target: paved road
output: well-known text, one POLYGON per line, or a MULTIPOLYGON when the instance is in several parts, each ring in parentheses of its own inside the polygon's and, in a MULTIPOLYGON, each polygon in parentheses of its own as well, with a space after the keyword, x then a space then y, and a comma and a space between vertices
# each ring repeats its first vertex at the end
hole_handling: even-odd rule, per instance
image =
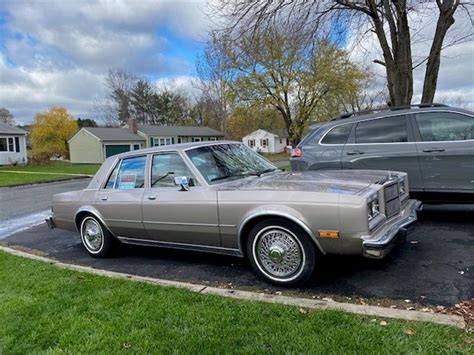
MULTIPOLYGON (((449 305, 474 297, 474 208, 435 207, 426 209, 420 222, 404 247, 396 249, 384 260, 370 260, 359 257, 326 257, 317 273, 307 287, 299 289, 301 293, 325 295, 372 297, 404 300, 409 299, 420 303, 449 305)), ((147 248, 123 246, 114 258, 104 259, 90 258, 81 245, 78 236, 74 233, 57 230, 49 231, 44 224, 6 238, 3 242, 25 248, 38 250, 47 255, 62 261, 140 275, 193 282, 208 283, 212 285, 230 284, 242 288, 279 290, 256 278, 246 261, 238 258, 199 253, 153 248, 147 248)))
POLYGON ((3 221, 22 216, 35 213, 49 209, 52 201, 52 196, 57 193, 82 189, 86 187, 90 180, 91 179, 80 179, 63 182, 48 183, 11 188, 0 188, 0 221, 3 221))

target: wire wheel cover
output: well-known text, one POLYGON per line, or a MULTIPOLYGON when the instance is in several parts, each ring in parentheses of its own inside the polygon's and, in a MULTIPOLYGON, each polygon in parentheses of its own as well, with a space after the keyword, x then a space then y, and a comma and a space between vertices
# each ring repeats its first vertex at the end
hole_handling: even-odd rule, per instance
POLYGON ((293 235, 286 231, 278 229, 270 229, 260 235, 256 246, 257 247, 256 254, 259 262, 265 271, 276 277, 283 278, 289 277, 298 271, 302 265, 302 251, 299 243, 293 235))
POLYGON ((83 240, 86 245, 88 249, 94 252, 98 251, 102 247, 103 239, 103 235, 102 230, 98 222, 92 219, 88 219, 83 223, 82 228, 83 240))

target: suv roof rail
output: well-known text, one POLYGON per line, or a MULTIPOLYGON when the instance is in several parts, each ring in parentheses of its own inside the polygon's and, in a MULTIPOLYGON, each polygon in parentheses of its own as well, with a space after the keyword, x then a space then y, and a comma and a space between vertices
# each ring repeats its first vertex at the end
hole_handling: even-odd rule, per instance
POLYGON ((415 108, 444 107, 449 107, 448 105, 437 103, 422 103, 418 104, 414 104, 403 106, 390 107, 390 106, 383 107, 371 109, 346 113, 344 113, 329 120, 332 121, 342 119, 346 119, 351 117, 358 116, 386 111, 394 111, 415 108))

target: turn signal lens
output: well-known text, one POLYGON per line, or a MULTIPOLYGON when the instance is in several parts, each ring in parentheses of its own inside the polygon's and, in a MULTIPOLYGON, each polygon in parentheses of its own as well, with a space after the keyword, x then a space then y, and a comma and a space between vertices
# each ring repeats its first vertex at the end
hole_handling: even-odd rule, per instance
POLYGON ((331 238, 338 238, 339 236, 339 232, 337 231, 319 231, 319 235, 320 237, 331 238))
POLYGON ((301 149, 297 148, 296 149, 292 149, 291 153, 291 157, 301 157, 302 153, 301 149))

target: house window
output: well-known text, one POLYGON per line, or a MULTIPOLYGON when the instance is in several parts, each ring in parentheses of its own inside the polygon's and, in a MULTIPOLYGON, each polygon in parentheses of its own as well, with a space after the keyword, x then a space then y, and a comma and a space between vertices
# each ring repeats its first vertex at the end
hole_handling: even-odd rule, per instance
POLYGON ((268 139, 261 139, 260 141, 260 145, 263 147, 267 147, 268 145, 268 139))
POLYGON ((251 149, 252 148, 255 146, 255 140, 248 140, 248 145, 251 149))
POLYGON ((140 144, 134 144, 133 146, 133 150, 139 150, 140 148, 140 144))
POLYGON ((15 138, 11 137, 9 138, 8 139, 8 147, 10 152, 14 152, 15 151, 14 144, 14 139, 15 138))
POLYGON ((172 140, 171 137, 154 137, 153 140, 154 144, 152 145, 157 146, 161 146, 170 145, 172 144, 172 140))
POLYGON ((15 137, 15 142, 16 152, 20 152, 20 146, 19 137, 15 137))
POLYGON ((177 143, 180 144, 182 143, 182 138, 180 137, 177 138, 177 143))
POLYGON ((3 152, 8 151, 7 138, 0 138, 0 152, 3 152))
POLYGON ((210 137, 209 140, 212 141, 217 141, 217 138, 215 137, 210 137))
POLYGON ((200 137, 194 137, 193 140, 193 142, 201 142, 202 140, 202 138, 200 137))

